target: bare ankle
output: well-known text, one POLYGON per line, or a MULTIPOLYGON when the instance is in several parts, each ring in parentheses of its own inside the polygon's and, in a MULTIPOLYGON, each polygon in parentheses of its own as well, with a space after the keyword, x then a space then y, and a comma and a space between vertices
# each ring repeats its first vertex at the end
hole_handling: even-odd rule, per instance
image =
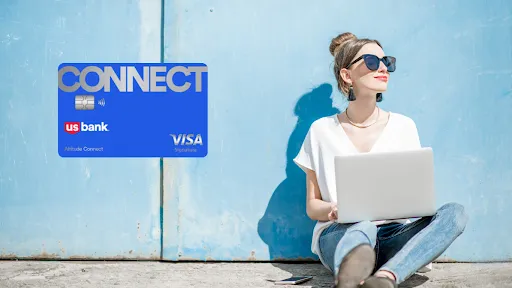
POLYGON ((374 276, 379 277, 385 277, 390 279, 394 281, 396 281, 396 277, 395 276, 392 272, 384 270, 378 270, 374 275, 374 276))

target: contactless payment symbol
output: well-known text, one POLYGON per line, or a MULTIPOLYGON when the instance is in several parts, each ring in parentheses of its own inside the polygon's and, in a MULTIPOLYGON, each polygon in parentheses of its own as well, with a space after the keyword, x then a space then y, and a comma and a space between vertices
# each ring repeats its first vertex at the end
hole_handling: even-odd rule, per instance
POLYGON ((208 82, 208 69, 204 63, 63 63, 58 68, 58 149, 60 157, 205 157, 208 152, 208 104, 207 100, 208 82))

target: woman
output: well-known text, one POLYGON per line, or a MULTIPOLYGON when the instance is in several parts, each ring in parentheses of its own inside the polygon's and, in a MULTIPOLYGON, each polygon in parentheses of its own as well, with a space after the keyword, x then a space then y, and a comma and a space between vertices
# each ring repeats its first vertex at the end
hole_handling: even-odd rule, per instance
POLYGON ((416 126, 413 120, 403 115, 382 110, 376 104, 382 100, 382 92, 386 91, 390 72, 395 71, 395 58, 385 55, 380 43, 375 40, 357 38, 351 33, 343 33, 332 40, 330 51, 334 58, 334 72, 340 92, 348 96, 349 103, 347 108, 343 113, 319 119, 312 124, 299 153, 293 161, 307 173, 307 215, 312 219, 318 221, 313 232, 312 250, 326 267, 335 274, 336 287, 395 287, 417 271, 441 255, 464 230, 468 218, 462 206, 456 203, 445 204, 431 217, 424 217, 411 223, 408 219, 389 221, 367 221, 351 224, 340 224, 335 222, 337 218, 334 167, 334 156, 339 155, 416 149, 421 147, 416 126))

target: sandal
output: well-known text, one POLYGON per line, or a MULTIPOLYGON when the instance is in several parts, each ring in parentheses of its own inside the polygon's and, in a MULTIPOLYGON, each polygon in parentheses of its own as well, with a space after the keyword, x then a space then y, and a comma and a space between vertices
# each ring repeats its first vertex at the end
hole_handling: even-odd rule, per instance
POLYGON ((369 244, 361 244, 350 251, 344 258, 339 267, 338 274, 336 278, 335 284, 337 288, 355 288, 360 287, 359 284, 370 276, 373 271, 375 265, 376 257, 374 249, 369 244))

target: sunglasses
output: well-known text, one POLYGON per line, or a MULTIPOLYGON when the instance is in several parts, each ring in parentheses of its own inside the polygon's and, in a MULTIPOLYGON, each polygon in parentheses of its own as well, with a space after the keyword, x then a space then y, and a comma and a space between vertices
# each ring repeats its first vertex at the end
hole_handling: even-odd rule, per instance
POLYGON ((364 54, 356 59, 348 65, 347 69, 354 64, 362 59, 363 59, 366 66, 369 70, 374 71, 378 70, 378 69, 380 65, 380 61, 382 61, 387 68, 388 72, 394 72, 396 68, 396 58, 391 56, 385 56, 381 58, 380 58, 375 55, 368 54, 364 54))

